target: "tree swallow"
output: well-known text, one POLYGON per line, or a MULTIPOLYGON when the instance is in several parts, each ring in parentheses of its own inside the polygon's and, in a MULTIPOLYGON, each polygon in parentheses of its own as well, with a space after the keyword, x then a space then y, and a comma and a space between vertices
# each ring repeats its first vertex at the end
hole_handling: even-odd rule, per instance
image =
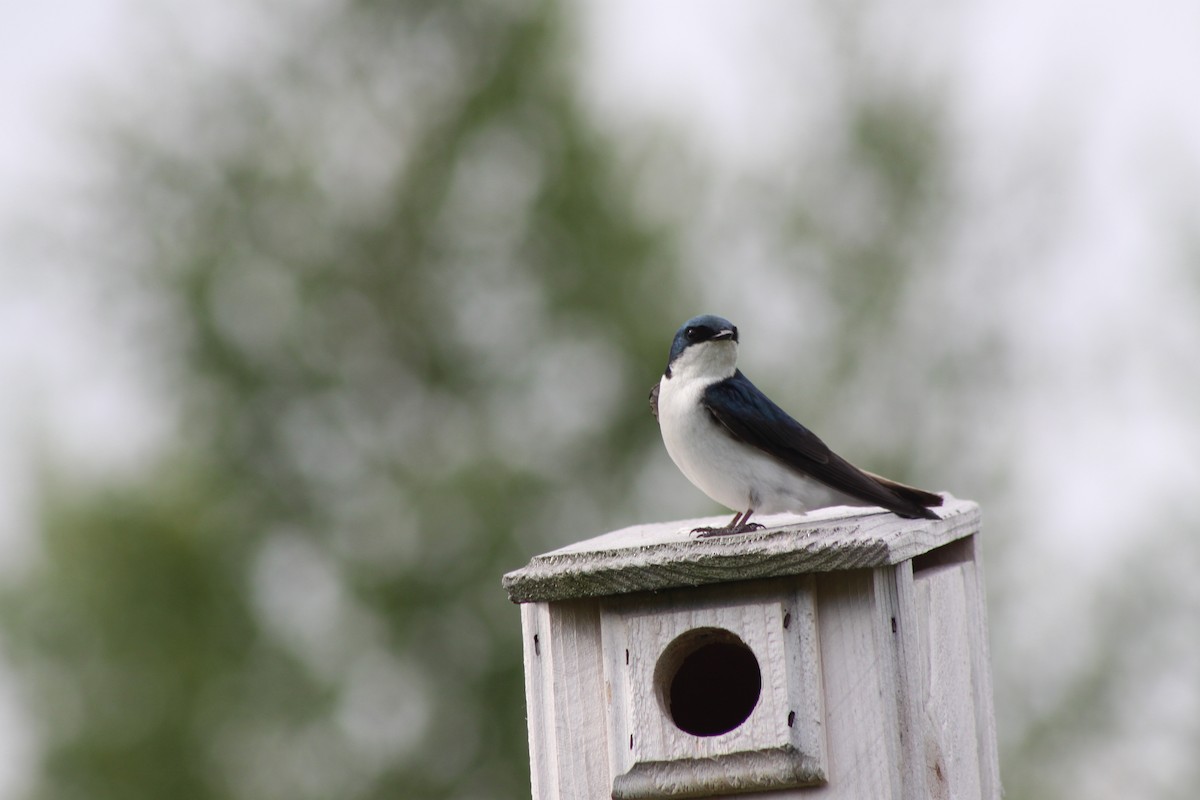
POLYGON ((761 529, 762 525, 748 521, 754 513, 802 512, 834 505, 879 506, 905 518, 940 519, 928 508, 943 504, 940 495, 904 485, 861 470, 831 451, 824 442, 771 401, 736 368, 738 330, 731 322, 718 316, 704 315, 689 319, 675 334, 664 375, 650 394, 651 409, 658 420, 667 452, 683 474, 709 497, 737 512, 728 525, 720 528, 696 528, 700 536, 728 535, 761 529))

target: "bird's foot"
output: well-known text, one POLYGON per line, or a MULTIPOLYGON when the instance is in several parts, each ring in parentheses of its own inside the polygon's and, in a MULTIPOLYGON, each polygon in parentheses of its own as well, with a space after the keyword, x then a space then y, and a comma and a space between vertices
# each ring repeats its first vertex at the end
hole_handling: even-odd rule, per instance
POLYGON ((746 523, 737 525, 729 525, 721 527, 702 527, 693 529, 691 532, 699 538, 706 538, 746 533, 764 529, 764 525, 757 523, 746 523))
POLYGON ((739 534, 760 530, 764 528, 762 524, 748 522, 754 512, 754 508, 747 511, 736 513, 727 525, 720 527, 702 527, 693 529, 691 532, 702 538, 739 534))

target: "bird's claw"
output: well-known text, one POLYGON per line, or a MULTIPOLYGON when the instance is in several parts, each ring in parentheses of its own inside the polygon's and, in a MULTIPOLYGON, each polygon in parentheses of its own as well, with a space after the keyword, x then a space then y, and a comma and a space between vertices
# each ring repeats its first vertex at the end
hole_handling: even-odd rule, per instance
POLYGON ((739 534, 762 530, 765 526, 759 523, 747 523, 739 525, 729 525, 721 527, 701 527, 693 529, 691 532, 699 538, 708 538, 722 536, 739 534))

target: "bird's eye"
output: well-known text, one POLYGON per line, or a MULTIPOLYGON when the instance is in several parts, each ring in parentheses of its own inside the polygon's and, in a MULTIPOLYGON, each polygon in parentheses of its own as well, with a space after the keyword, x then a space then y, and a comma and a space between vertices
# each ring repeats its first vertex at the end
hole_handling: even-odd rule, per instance
POLYGON ((694 342, 702 341, 712 336, 704 326, 697 326, 695 327, 689 327, 686 332, 686 336, 689 341, 694 342))

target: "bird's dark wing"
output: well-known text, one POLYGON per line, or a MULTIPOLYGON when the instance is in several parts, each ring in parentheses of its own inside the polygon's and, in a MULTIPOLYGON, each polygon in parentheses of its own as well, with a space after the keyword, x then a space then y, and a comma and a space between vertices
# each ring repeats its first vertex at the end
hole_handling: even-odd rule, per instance
POLYGON ((657 421, 658 416, 658 399, 660 387, 660 383, 655 383, 652 388, 649 395, 649 401, 651 412, 657 421))
POLYGON ((938 518, 925 506, 942 504, 941 496, 891 482, 885 485, 832 452, 824 442, 769 399, 738 371, 732 377, 709 386, 704 392, 703 403, 714 419, 735 438, 766 453, 790 467, 850 496, 875 504, 906 517, 938 518))

